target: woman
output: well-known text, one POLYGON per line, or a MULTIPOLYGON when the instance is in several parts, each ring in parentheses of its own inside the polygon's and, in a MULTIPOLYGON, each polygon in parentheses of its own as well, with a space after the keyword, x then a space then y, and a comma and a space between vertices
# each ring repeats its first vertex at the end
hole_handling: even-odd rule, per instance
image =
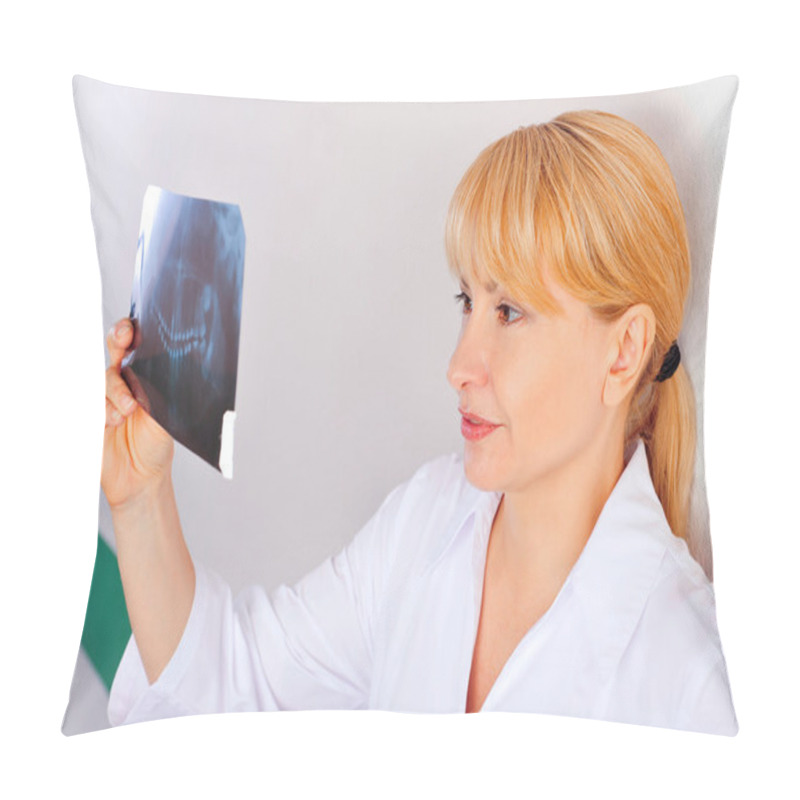
POLYGON ((672 177, 657 147, 637 127, 608 113, 578 112, 511 133, 483 151, 459 184, 449 210, 446 239, 449 262, 461 285, 462 333, 447 373, 461 412, 464 455, 431 461, 394 492, 349 546, 290 589, 247 591, 236 600, 214 574, 192 563, 181 533, 170 476, 172 441, 134 400, 118 370, 133 333, 129 321, 120 321, 109 335, 110 368, 107 373, 107 421, 102 482, 113 516, 121 572, 133 635, 114 683, 109 712, 113 722, 209 711, 288 708, 374 708, 427 711, 521 710, 547 712, 725 733, 737 731, 716 625, 712 587, 684 544, 695 447, 693 394, 677 346, 690 274, 685 224, 672 177))

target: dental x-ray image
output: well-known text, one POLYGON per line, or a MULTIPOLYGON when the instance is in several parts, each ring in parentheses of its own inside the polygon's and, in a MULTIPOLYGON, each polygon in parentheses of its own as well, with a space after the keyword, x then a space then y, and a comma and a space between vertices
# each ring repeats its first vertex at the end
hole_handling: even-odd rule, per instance
POLYGON ((245 237, 241 214, 238 205, 184 196, 150 185, 144 198, 130 313, 135 329, 133 349, 123 362, 122 373, 134 393, 152 416, 177 440, 227 476, 232 477, 233 427, 242 295, 245 237))

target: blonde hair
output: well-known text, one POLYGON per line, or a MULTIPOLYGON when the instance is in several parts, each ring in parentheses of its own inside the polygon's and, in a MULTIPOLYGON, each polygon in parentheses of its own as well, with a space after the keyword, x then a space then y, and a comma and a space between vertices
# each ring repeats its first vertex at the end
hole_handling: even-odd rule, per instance
POLYGON ((634 304, 645 303, 653 310, 657 327, 650 358, 632 398, 626 425, 626 445, 640 437, 645 441, 652 480, 674 534, 686 538, 694 464, 696 433, 694 394, 687 374, 682 364, 669 380, 654 383, 667 350, 679 336, 690 279, 690 260, 684 215, 672 174, 657 145, 636 126, 620 117, 595 110, 566 113, 548 123, 520 128, 487 147, 465 173, 452 198, 447 219, 445 241, 449 267, 458 275, 487 277, 504 286, 513 295, 544 313, 559 313, 559 307, 544 285, 544 270, 567 291, 604 319, 615 320, 634 304))

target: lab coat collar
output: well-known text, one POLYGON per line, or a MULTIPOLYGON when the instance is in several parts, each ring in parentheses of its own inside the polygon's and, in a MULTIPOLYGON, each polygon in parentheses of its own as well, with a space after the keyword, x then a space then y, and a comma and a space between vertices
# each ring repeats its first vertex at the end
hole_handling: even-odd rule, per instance
POLYGON ((628 644, 659 574, 660 566, 669 548, 679 542, 671 531, 652 482, 644 443, 640 441, 606 503, 584 548, 562 589, 562 594, 567 591, 586 619, 590 640, 586 645, 593 648, 599 669, 612 669, 628 644))
POLYGON ((464 474, 463 457, 454 457, 457 462, 455 466, 461 473, 461 486, 456 498, 452 512, 448 512, 448 521, 438 547, 433 547, 424 571, 429 572, 453 545, 458 537, 469 535, 469 531, 487 531, 487 536, 502 495, 500 492, 484 492, 471 485, 464 474))
MULTIPOLYGON (((598 659, 615 659, 626 645, 641 614, 668 546, 675 541, 652 483, 644 444, 640 439, 607 501, 583 550, 551 608, 567 602, 577 603, 587 623, 585 627, 594 641, 586 644, 595 647, 598 659)), ((494 516, 503 494, 496 492, 482 492, 469 485, 464 478, 465 484, 441 547, 434 552, 430 566, 437 562, 459 537, 473 533, 476 537, 474 544, 477 550, 485 549, 494 516)))

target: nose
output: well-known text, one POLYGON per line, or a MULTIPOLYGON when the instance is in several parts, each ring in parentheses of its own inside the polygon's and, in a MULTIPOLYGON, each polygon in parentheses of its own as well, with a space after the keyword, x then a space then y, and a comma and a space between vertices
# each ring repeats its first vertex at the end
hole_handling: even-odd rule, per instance
POLYGON ((488 382, 488 374, 485 343, 476 325, 470 325, 474 317, 464 322, 456 347, 451 357, 447 372, 447 380, 454 389, 459 392, 468 385, 483 386, 488 382))

